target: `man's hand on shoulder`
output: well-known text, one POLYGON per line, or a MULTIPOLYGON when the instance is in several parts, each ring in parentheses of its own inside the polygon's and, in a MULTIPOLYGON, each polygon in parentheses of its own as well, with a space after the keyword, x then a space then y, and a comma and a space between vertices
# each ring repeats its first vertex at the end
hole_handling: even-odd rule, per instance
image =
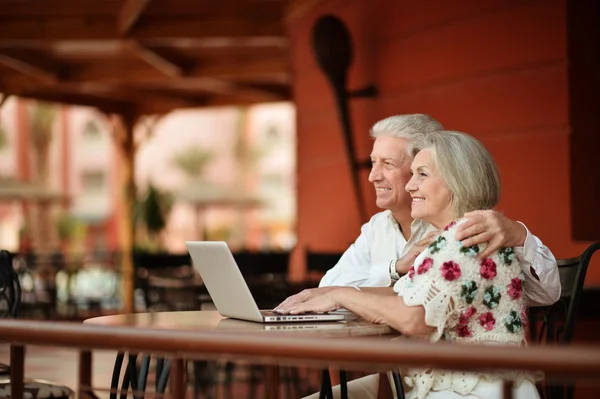
POLYGON ((274 309, 275 312, 279 312, 284 313, 288 311, 292 307, 296 306, 297 304, 305 302, 325 294, 330 291, 338 287, 333 286, 331 287, 323 287, 308 289, 306 289, 297 294, 290 296, 277 306, 274 309))
POLYGON ((468 247, 486 242, 490 242, 485 250, 478 254, 479 259, 487 257, 493 252, 504 247, 512 247, 523 246, 527 235, 527 230, 522 224, 507 218, 499 212, 491 210, 467 212, 463 217, 467 220, 458 226, 456 231, 455 238, 462 242, 463 246, 468 247))

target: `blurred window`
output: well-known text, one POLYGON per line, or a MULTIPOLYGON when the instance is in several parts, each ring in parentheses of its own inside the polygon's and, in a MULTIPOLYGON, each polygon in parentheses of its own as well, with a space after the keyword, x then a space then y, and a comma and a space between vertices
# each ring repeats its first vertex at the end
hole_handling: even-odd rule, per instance
POLYGON ((87 194, 92 194, 101 192, 104 190, 105 180, 105 176, 103 172, 99 172, 93 171, 95 172, 86 172, 82 174, 82 181, 83 191, 87 194))
POLYGON ((101 132, 96 122, 92 120, 91 120, 87 122, 85 127, 83 131, 83 139, 86 141, 96 141, 100 139, 101 137, 101 132))

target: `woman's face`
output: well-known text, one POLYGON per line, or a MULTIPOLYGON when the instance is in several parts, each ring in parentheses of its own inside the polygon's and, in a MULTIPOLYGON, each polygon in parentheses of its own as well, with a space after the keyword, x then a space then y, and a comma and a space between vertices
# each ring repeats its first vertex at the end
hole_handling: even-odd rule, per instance
POLYGON ((429 148, 420 151, 415 157, 411 165, 411 172, 412 176, 405 188, 412 197, 412 202, 411 217, 415 219, 421 219, 426 221, 438 228, 442 228, 452 221, 453 215, 451 204, 452 198, 452 194, 442 177, 433 158, 433 150, 429 148))

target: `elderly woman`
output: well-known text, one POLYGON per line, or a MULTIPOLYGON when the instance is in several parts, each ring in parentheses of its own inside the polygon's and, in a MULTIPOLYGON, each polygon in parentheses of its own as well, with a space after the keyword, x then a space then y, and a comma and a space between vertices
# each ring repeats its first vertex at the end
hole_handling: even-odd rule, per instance
MULTIPOLYGON (((329 311, 345 307, 371 322, 387 324, 407 336, 425 336, 433 342, 440 340, 459 343, 484 343, 506 345, 524 345, 526 319, 522 288, 523 272, 512 248, 503 248, 482 259, 477 256, 486 245, 464 247, 454 237, 457 226, 463 222, 462 216, 467 212, 496 207, 500 194, 500 181, 498 171, 492 157, 479 141, 464 133, 446 131, 428 134, 413 151, 414 159, 411 166, 412 177, 406 187, 412 198, 412 218, 425 220, 441 231, 430 246, 417 257, 409 272, 391 288, 336 288, 323 295, 280 311, 293 314, 309 311, 329 311)), ((502 378, 515 380, 515 399, 538 398, 532 376, 515 371, 491 375, 487 373, 467 373, 437 370, 409 370, 404 380, 412 389, 407 396, 412 399, 459 398, 502 398, 502 378)), ((377 390, 376 375, 349 383, 350 398, 375 397, 377 390)))

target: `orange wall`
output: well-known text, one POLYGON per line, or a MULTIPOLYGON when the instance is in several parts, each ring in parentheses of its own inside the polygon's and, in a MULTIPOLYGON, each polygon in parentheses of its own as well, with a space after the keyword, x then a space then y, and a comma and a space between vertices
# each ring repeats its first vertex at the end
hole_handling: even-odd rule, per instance
MULTIPOLYGON (((302 276, 304 268, 303 250, 308 247, 314 250, 343 250, 357 237, 361 224, 353 195, 350 174, 344 151, 342 135, 331 88, 314 60, 311 47, 311 28, 318 17, 330 12, 344 20, 353 36, 355 54, 348 85, 353 90, 374 82, 380 93, 376 99, 351 99, 351 118, 360 156, 366 159, 371 149, 368 129, 375 121, 394 114, 411 113, 429 113, 442 122, 446 128, 464 131, 479 138, 493 154, 500 168, 503 180, 503 194, 499 209, 511 218, 523 221, 559 257, 570 257, 580 253, 588 243, 576 243, 571 239, 568 94, 566 5, 564 0, 532 1, 501 0, 449 2, 445 0, 418 2, 387 0, 324 0, 302 16, 287 23, 291 40, 298 132, 298 245, 292 259, 292 277, 302 276)), ((374 194, 364 171, 361 179, 370 214, 375 213, 374 194)), ((600 284, 600 270, 591 266, 586 284, 600 284)))

